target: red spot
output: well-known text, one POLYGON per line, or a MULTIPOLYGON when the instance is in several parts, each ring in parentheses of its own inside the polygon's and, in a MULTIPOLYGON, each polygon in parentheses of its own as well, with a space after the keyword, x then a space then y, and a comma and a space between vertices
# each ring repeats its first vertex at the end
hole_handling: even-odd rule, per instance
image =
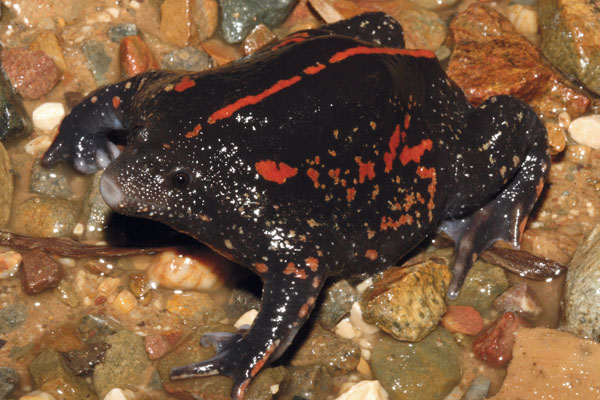
POLYGON ((407 130, 408 130, 409 126, 410 126, 410 122, 411 118, 410 114, 406 114, 405 116, 404 125, 404 129, 407 130))
POLYGON ((119 107, 121 102, 121 100, 119 96, 114 96, 112 99, 112 104, 115 109, 119 107))
POLYGON ((399 157, 402 165, 406 165, 412 161, 419 163, 421 158, 426 150, 432 150, 432 141, 429 139, 423 139, 419 145, 412 147, 404 146, 402 152, 399 157))
POLYGON ((376 260, 378 256, 378 252, 376 250, 372 249, 368 249, 365 253, 365 257, 371 260, 371 261, 375 261, 376 260))
POLYGON ((305 270, 300 268, 296 268, 295 264, 291 262, 287 264, 287 265, 283 272, 286 275, 290 275, 294 274, 294 278, 295 277, 299 279, 306 279, 307 275, 305 270))
POLYGON ((174 90, 178 92, 181 92, 185 90, 195 86, 196 82, 190 79, 190 77, 186 75, 182 79, 179 83, 175 85, 174 90))
POLYGON ((390 151, 384 153, 385 171, 387 174, 391 171, 393 165, 393 161, 396 157, 397 153, 397 149, 400 143, 400 125, 396 125, 396 127, 389 141, 388 147, 390 151))
POLYGON ((347 190, 347 194, 346 198, 348 202, 350 202, 354 200, 356 193, 356 189, 354 188, 348 188, 347 190))
POLYGON ((384 231, 390 228, 397 230, 400 226, 407 225, 411 225, 413 222, 413 216, 405 214, 401 216, 398 220, 393 220, 392 218, 384 216, 382 218, 380 226, 380 230, 384 231))
MULTIPOLYGON (((256 362, 251 371, 251 377, 253 377, 261 370, 277 347, 276 343, 272 343, 265 352, 264 356, 256 362)), ((250 379, 249 379, 243 383, 243 391, 241 391, 240 397, 235 397, 241 399, 242 399, 244 395, 245 389, 250 382, 250 379)))
POLYGON ((185 136, 187 139, 192 138, 198 136, 198 135, 202 128, 201 124, 197 124, 193 129, 193 130, 186 133, 185 136))
POLYGON ((256 163, 255 168, 257 171, 265 180, 275 182, 281 184, 285 182, 287 178, 291 178, 297 174, 297 168, 293 168, 286 164, 281 161, 278 166, 275 161, 269 160, 264 160, 256 163))
POLYGON ((316 272, 318 269, 318 265, 319 263, 317 258, 311 257, 309 257, 305 259, 305 261, 307 266, 311 271, 316 272))
POLYGON ((326 68, 325 64, 317 63, 317 65, 308 67, 303 70, 304 73, 309 75, 313 75, 317 73, 326 68))
POLYGON ((168 144, 166 143, 165 142, 162 146, 167 149, 169 149, 172 147, 168 144))
POLYGON ((255 265, 255 269, 260 273, 265 273, 269 270, 266 264, 262 263, 256 263, 255 265))
POLYGON ((319 187, 318 176, 319 178, 319 172, 312 168, 310 168, 307 170, 307 174, 309 178, 313 181, 315 189, 319 187))
POLYGON ((349 57, 357 55, 376 54, 399 55, 405 55, 420 58, 435 58, 435 54, 432 51, 424 50, 398 49, 394 48, 383 48, 359 46, 352 48, 334 54, 329 60, 330 63, 334 63, 339 62, 349 57))
POLYGON ((375 164, 374 163, 370 161, 366 162, 367 163, 363 162, 362 161, 360 157, 355 157, 355 161, 359 166, 359 183, 363 183, 365 181, 365 177, 366 177, 370 180, 371 180, 375 177, 375 173, 374 168, 375 164))
POLYGON ((285 80, 280 80, 272 86, 260 93, 255 95, 249 95, 239 99, 233 103, 226 106, 214 112, 208 119, 208 123, 212 124, 221 119, 227 118, 240 109, 247 106, 256 104, 268 97, 284 89, 293 85, 302 79, 300 76, 295 76, 285 80))
POLYGON ((430 197, 429 201, 427 205, 429 212, 429 220, 433 220, 432 211, 435 207, 434 197, 435 195, 437 185, 436 172, 435 168, 427 168, 420 166, 417 170, 417 174, 420 178, 425 179, 431 179, 431 183, 428 186, 428 190, 430 197))
POLYGON ((292 43, 295 43, 302 42, 304 39, 309 37, 309 34, 306 32, 302 32, 291 35, 290 36, 271 48, 271 51, 273 51, 292 43))

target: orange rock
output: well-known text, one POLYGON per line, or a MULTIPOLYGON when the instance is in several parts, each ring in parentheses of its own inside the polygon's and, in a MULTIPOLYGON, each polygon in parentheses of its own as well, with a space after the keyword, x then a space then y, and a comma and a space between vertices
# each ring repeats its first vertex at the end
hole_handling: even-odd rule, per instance
POLYGON ((460 333, 475 336, 483 329, 483 318, 477 310, 470 306, 457 306, 449 305, 447 311, 442 318, 442 326, 453 333, 460 333))
POLYGON ((146 44, 140 36, 127 36, 121 40, 119 53, 121 69, 122 74, 126 77, 131 77, 151 69, 158 69, 159 65, 146 44))
POLYGON ((226 64, 231 61, 235 60, 241 57, 242 55, 238 48, 230 45, 224 44, 222 41, 214 39, 210 39, 201 43, 203 50, 211 56, 218 66, 226 64))
POLYGON ((252 31, 245 39, 243 42, 242 47, 244 55, 248 55, 253 53, 262 48, 270 44, 275 42, 277 38, 273 32, 269 28, 263 24, 258 24, 252 31))
POLYGON ((161 12, 160 31, 164 34, 166 39, 171 43, 180 47, 184 47, 192 42, 196 33, 192 21, 192 13, 191 0, 165 0, 161 6, 161 12))

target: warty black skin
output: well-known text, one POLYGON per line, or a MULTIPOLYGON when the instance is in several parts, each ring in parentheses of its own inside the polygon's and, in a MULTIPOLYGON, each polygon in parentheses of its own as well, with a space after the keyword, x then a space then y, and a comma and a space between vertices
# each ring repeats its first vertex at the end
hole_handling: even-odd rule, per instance
POLYGON ((279 357, 307 319, 326 277, 380 272, 393 264, 438 228, 447 232, 456 240, 457 258, 447 296, 455 298, 474 257, 499 239, 517 246, 527 217, 541 190, 549 165, 545 129, 533 111, 519 100, 505 96, 493 97, 475 110, 446 76, 433 54, 425 51, 395 51, 403 47, 402 29, 396 21, 382 13, 369 13, 314 30, 294 34, 280 44, 223 67, 202 73, 152 71, 97 90, 71 111, 43 161, 47 166, 64 159, 86 174, 106 166, 101 183, 102 195, 115 212, 157 220, 193 237, 260 275, 264 283, 261 309, 250 331, 209 360, 172 370, 172 379, 225 373, 235 379, 231 398, 242 399, 247 385, 261 368, 279 357), (114 129, 125 131, 127 146, 119 156, 106 134, 114 129))

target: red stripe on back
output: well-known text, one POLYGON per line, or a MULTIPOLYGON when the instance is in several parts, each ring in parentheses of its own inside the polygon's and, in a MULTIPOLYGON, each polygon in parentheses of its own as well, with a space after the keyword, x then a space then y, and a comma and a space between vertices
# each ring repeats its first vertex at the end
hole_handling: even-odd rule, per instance
POLYGON ((405 55, 420 58, 435 58, 435 54, 428 50, 415 50, 407 49, 385 48, 360 46, 341 51, 335 54, 329 59, 330 64, 342 61, 349 57, 357 55, 376 54, 401 55, 405 55))

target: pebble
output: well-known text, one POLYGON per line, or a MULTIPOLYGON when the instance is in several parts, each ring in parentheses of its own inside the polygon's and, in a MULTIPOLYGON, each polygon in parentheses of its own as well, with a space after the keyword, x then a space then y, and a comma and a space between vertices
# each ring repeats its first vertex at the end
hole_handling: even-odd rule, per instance
POLYGON ((174 294, 166 303, 166 310, 184 319, 191 319, 198 323, 215 322, 222 320, 226 315, 224 310, 216 305, 212 297, 208 293, 189 292, 185 292, 181 294, 174 294))
POLYGON ((20 303, 16 303, 12 304, 9 304, 0 309, 0 335, 4 335, 8 333, 13 331, 21 326, 25 322, 28 317, 28 312, 27 308, 24 304, 20 303))
POLYGON ((318 304, 314 312, 319 322, 326 328, 332 328, 345 316, 349 313, 353 304, 359 300, 359 292, 345 280, 339 280, 332 285, 327 287, 323 290, 321 295, 322 299, 318 304))
POLYGON ((55 397, 46 392, 45 392, 37 390, 32 392, 31 392, 23 396, 19 397, 19 400, 55 400, 55 397))
POLYGON ((48 102, 40 105, 33 110, 32 115, 32 121, 35 128, 40 130, 51 131, 55 129, 60 123, 64 117, 65 111, 63 104, 58 102, 48 102))
POLYGON ((461 351, 452 334, 442 328, 438 328, 419 342, 413 343, 398 341, 387 335, 382 335, 375 345, 371 357, 371 368, 374 378, 378 380, 386 390, 392 399, 401 400, 443 400, 459 382, 462 376, 461 359, 461 351))
POLYGON ((61 72, 65 73, 68 69, 59 40, 55 33, 46 30, 39 33, 31 43, 29 49, 33 51, 39 50, 42 51, 52 59, 61 72))
POLYGON ((162 62, 166 69, 193 71, 199 72, 210 68, 213 66, 213 62, 210 56, 205 52, 197 48, 189 46, 187 46, 180 49, 177 49, 164 55, 162 59, 162 62))
POLYGON ((21 263, 22 259, 21 254, 15 251, 0 252, 0 279, 6 279, 14 276, 17 272, 21 263))
POLYGON ((9 396, 14 389, 19 383, 19 375, 15 369, 7 367, 0 367, 0 399, 4 399, 9 398, 9 396))
POLYGON ((204 41, 212 36, 215 32, 218 26, 219 10, 219 5, 217 0, 195 0, 195 7, 192 8, 192 17, 197 29, 197 35, 200 42, 204 41))
POLYGON ((11 83, 20 95, 29 100, 35 100, 46 94, 59 82, 61 75, 60 71, 52 59, 48 55, 41 51, 33 51, 23 48, 6 48, 2 50, 2 67, 11 83))
POLYGON ((210 251, 196 251, 180 252, 172 250, 162 251, 157 257, 155 261, 150 267, 147 273, 150 280, 163 287, 172 289, 187 290, 212 291, 222 287, 230 273, 232 269, 231 262, 216 254, 210 251))
POLYGON ((136 397, 134 392, 128 389, 112 388, 106 395, 103 400, 135 400, 136 397))
POLYGON ((15 210, 14 221, 16 229, 20 233, 32 236, 43 237, 55 237, 68 236, 72 231, 75 224, 78 213, 78 209, 73 203, 66 200, 41 196, 37 196, 27 200, 15 210))
POLYGON ((352 386, 349 390, 339 396, 334 400, 388 400, 389 396, 383 387, 378 381, 374 380, 368 381, 361 381, 352 386))
POLYGON ((65 199, 71 198, 73 194, 70 185, 70 180, 65 171, 64 167, 60 166, 48 168, 42 166, 40 157, 35 159, 31 173, 29 187, 29 192, 50 197, 59 197, 65 199))
POLYGON ((92 373, 96 365, 104 361, 104 356, 106 352, 110 347, 110 345, 104 342, 91 343, 87 348, 70 350, 62 353, 62 354, 70 369, 74 374, 80 376, 92 373))
POLYGON ((150 335, 145 337, 145 349, 149 359, 152 360, 156 360, 161 358, 165 355, 171 350, 172 346, 169 342, 164 336, 160 335, 150 335))
POLYGON ((568 128, 568 132, 572 139, 578 143, 595 149, 600 149, 600 115, 595 114, 577 118, 572 120, 568 128))
POLYGON ((179 47, 183 47, 192 44, 194 32, 191 22, 192 4, 194 0, 165 0, 160 7, 161 14, 160 29, 167 41, 179 47))
POLYGON ((112 60, 106 51, 103 42, 95 40, 86 40, 82 46, 82 51, 88 62, 88 65, 92 73, 97 84, 101 85, 109 83, 109 79, 108 74, 112 60))
POLYGON ((59 300, 73 308, 77 307, 79 304, 79 298, 72 285, 66 280, 62 280, 56 288, 56 292, 58 293, 59 300))
POLYGON ((228 43, 240 43, 260 22, 271 29, 281 23, 292 9, 297 0, 219 0, 221 19, 220 30, 222 38, 228 43))
POLYGON ((115 43, 120 43, 125 37, 130 36, 140 35, 140 32, 136 24, 130 23, 122 23, 124 24, 119 24, 108 29, 107 34, 108 38, 115 43))
POLYGON ((600 224, 598 224, 586 238, 579 245, 570 263, 566 279, 564 298, 564 308, 565 322, 562 328, 578 336, 600 341, 600 293, 598 289, 600 280, 600 224))
POLYGON ((513 4, 508 7, 507 17, 514 27, 516 31, 524 35, 529 36, 535 35, 539 30, 537 12, 533 8, 525 6, 521 4, 513 4))
POLYGON ((47 150, 51 144, 53 139, 47 135, 41 135, 35 137, 29 141, 24 145, 24 149, 27 154, 33 155, 37 155, 47 150))
POLYGON ((131 77, 152 69, 158 69, 159 65, 148 46, 140 36, 127 36, 121 40, 120 44, 119 55, 121 70, 121 74, 125 77, 131 77))
POLYGON ((354 328, 366 335, 373 334, 379 332, 380 330, 376 325, 370 324, 364 320, 362 311, 361 306, 359 302, 354 302, 350 310, 350 316, 349 320, 354 328))
POLYGON ((112 309, 118 313, 123 315, 127 314, 133 310, 136 306, 138 302, 135 296, 127 289, 123 289, 123 290, 119 292, 111 304, 112 309))
POLYGON ((472 307, 468 306, 454 306, 450 305, 448 308, 441 321, 443 327, 453 333, 459 333, 474 336, 478 334, 484 327, 484 321, 479 312, 472 307))
POLYGON ((506 312, 508 311, 516 313, 518 315, 531 321, 537 320, 541 315, 543 311, 542 308, 537 301, 526 283, 521 283, 511 287, 494 300, 493 307, 500 312, 506 312))
POLYGON ((29 120, 29 115, 24 108, 20 98, 13 93, 10 82, 9 83, 1 73, 0 75, 0 140, 11 137, 16 137, 20 135, 25 135, 30 132, 31 124, 29 120))
POLYGON ((420 7, 424 8, 428 10, 438 11, 444 9, 454 6, 459 0, 409 0, 414 4, 420 7))
POLYGON ((37 294, 46 289, 57 287, 61 280, 63 275, 62 269, 60 265, 46 253, 41 250, 37 249, 23 254, 21 273, 21 279, 23 290, 30 295, 37 294))
POLYGON ((242 44, 242 48, 244 55, 248 55, 252 54, 262 48, 277 41, 277 37, 265 24, 260 24, 256 26, 244 40, 242 44))
POLYGON ((498 368, 502 367, 509 363, 512 357, 512 352, 516 331, 522 326, 528 326, 527 321, 519 317, 514 313, 510 312, 506 312, 490 326, 473 343, 472 350, 476 358, 491 366, 498 368))
POLYGON ((376 324, 379 328, 390 334, 397 340, 412 341, 419 341, 436 329, 442 316, 446 312, 445 295, 451 276, 448 265, 431 260, 405 268, 394 267, 387 270, 374 282, 373 287, 366 291, 361 302, 364 317, 367 322, 376 324))
POLYGON ((255 319, 258 314, 258 310, 252 309, 245 313, 233 324, 235 328, 240 329, 245 326, 251 326, 255 319))
POLYGON ((10 158, 2 143, 0 143, 0 187, 4 188, 0 192, 0 228, 6 225, 10 217, 14 187, 13 176, 11 171, 10 158))
POLYGON ((280 398, 287 399, 305 399, 316 400, 325 399, 332 393, 334 385, 332 377, 323 365, 313 365, 305 367, 295 367, 289 368, 289 377, 286 381, 284 386, 281 391, 280 398))

